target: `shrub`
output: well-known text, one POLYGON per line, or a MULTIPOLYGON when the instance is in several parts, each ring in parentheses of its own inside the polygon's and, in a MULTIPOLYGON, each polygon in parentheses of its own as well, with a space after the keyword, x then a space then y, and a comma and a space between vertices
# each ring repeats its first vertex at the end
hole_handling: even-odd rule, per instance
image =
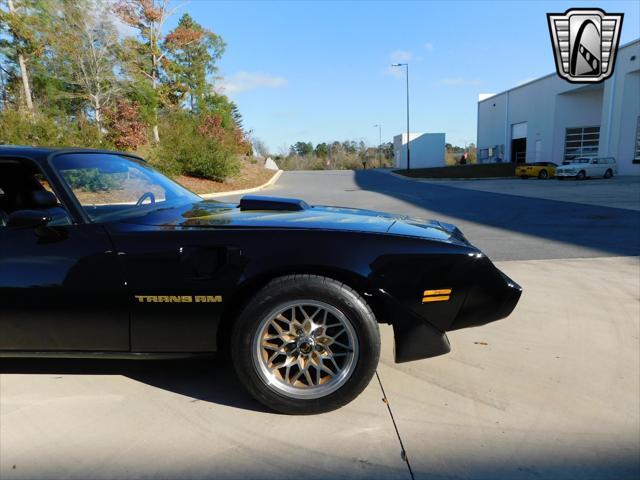
POLYGON ((146 134, 147 126, 144 122, 140 121, 140 105, 136 102, 131 102, 124 99, 117 99, 115 108, 111 109, 105 109, 105 115, 109 130, 109 138, 118 150, 130 150, 134 151, 147 143, 147 138, 146 134))
POLYGON ((64 119, 41 114, 27 115, 23 112, 14 110, 6 110, 0 113, 0 144, 9 144, 35 146, 73 146, 103 148, 111 148, 111 143, 100 137, 98 130, 95 125, 84 119, 73 122, 64 119))
POLYGON ((165 116, 160 126, 161 144, 150 157, 151 161, 162 171, 171 175, 183 174, 200 178, 222 181, 235 174, 239 171, 239 163, 235 157, 234 151, 216 138, 206 135, 207 128, 202 126, 199 118, 180 112, 174 112, 165 116))

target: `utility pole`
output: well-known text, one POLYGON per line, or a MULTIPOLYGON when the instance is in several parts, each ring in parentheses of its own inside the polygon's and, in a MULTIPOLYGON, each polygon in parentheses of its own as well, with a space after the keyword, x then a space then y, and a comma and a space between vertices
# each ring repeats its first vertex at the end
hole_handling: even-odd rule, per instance
POLYGON ((381 144, 382 146, 381 138, 381 134, 382 124, 377 124, 373 127, 376 128, 376 126, 379 130, 379 140, 377 152, 378 154, 378 166, 380 167, 382 166, 381 157, 381 144))

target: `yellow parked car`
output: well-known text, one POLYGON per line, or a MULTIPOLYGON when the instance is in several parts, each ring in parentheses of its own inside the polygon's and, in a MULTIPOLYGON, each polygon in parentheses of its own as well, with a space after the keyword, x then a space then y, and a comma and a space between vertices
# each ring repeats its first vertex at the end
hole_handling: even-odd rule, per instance
POLYGON ((540 179, 547 179, 555 176, 557 164, 550 162, 534 162, 532 163, 522 164, 517 166, 515 170, 515 175, 525 179, 531 177, 536 177, 540 179))

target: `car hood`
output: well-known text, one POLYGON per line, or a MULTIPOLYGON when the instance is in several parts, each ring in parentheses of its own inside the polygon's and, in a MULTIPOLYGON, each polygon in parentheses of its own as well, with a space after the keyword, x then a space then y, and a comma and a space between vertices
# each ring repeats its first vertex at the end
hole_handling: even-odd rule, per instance
POLYGON ((311 229, 381 233, 428 238, 434 240, 457 243, 467 243, 463 235, 455 226, 441 222, 417 219, 406 216, 361 209, 317 205, 311 206, 304 204, 304 208, 296 211, 284 210, 242 210, 238 204, 223 203, 215 201, 202 201, 196 203, 153 211, 145 215, 127 219, 123 222, 149 226, 208 228, 214 227, 239 228, 311 229))

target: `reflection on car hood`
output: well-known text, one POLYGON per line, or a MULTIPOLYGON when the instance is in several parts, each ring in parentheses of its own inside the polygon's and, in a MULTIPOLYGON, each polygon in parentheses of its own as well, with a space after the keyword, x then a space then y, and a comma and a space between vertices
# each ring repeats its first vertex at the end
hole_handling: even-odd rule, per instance
POLYGON ((139 217, 129 218, 124 222, 150 226, 207 228, 214 227, 237 228, 260 228, 311 229, 387 233, 399 235, 412 236, 457 243, 466 243, 465 239, 455 226, 436 221, 427 221, 403 216, 368 210, 327 206, 312 206, 307 209, 298 211, 242 211, 237 204, 228 204, 212 201, 204 201, 184 206, 158 210, 139 217))

